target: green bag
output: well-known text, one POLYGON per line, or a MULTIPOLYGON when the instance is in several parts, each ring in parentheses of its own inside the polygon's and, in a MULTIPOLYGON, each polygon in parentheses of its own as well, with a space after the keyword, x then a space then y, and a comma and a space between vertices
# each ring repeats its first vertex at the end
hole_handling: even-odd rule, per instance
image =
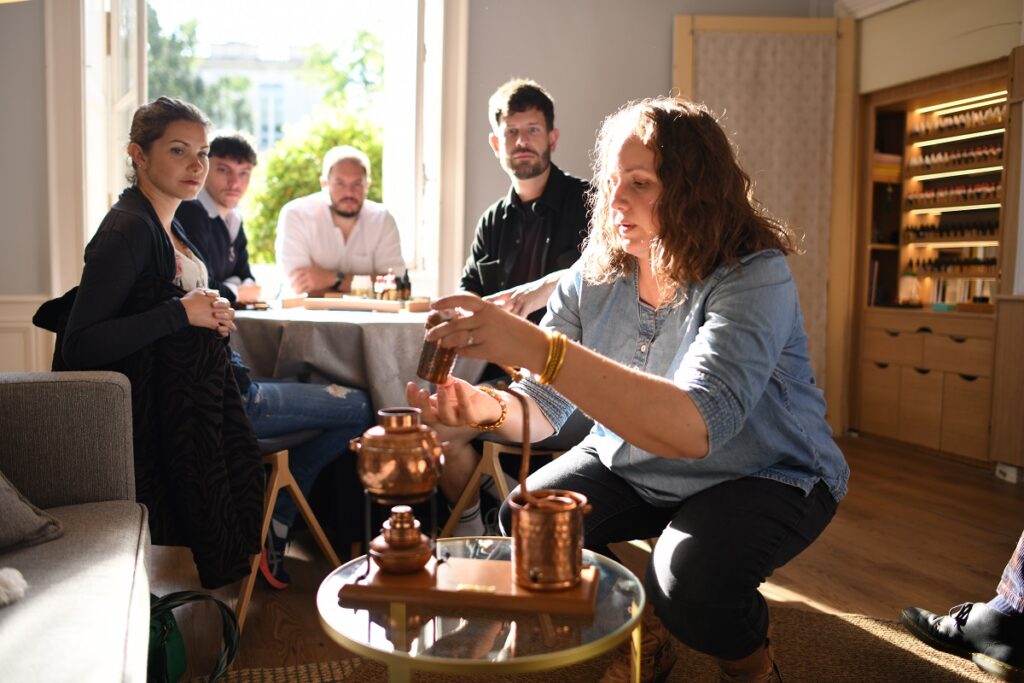
POLYGON ((207 680, 212 683, 222 677, 234 660, 237 652, 239 638, 236 614, 225 603, 205 593, 193 591, 179 591, 161 597, 151 594, 151 611, 147 683, 177 683, 183 676, 187 667, 187 659, 182 636, 173 613, 174 609, 185 603, 201 601, 212 601, 219 609, 222 620, 222 635, 224 646, 217 659, 215 667, 207 680))

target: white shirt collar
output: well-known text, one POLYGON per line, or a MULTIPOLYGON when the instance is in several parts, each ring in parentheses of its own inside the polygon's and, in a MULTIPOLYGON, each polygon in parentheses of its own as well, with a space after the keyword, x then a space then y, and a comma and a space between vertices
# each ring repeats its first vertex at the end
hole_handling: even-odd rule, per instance
MULTIPOLYGON (((227 215, 223 218, 231 241, 234 241, 239 233, 242 220, 240 212, 237 208, 228 210, 227 215)), ((211 219, 220 217, 220 210, 216 203, 204 187, 199 194, 198 199, 205 209, 211 219)))

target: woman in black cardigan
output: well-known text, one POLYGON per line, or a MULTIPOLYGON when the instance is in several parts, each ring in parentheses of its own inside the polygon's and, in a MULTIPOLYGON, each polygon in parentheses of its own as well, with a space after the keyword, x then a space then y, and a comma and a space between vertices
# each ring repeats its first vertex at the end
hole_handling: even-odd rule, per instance
MULTIPOLYGON (((221 586, 248 574, 250 556, 260 551, 264 477, 255 438, 308 428, 325 428, 323 447, 306 459, 293 453, 292 471, 307 492, 320 469, 347 448, 348 441, 373 422, 366 393, 351 389, 324 408, 323 387, 291 383, 260 385, 249 380, 248 371, 225 341, 234 327, 234 313, 227 300, 208 287, 208 273, 200 255, 173 217, 181 201, 194 198, 202 187, 209 168, 207 134, 210 121, 195 107, 177 99, 162 97, 138 109, 133 119, 128 150, 132 165, 131 186, 124 191, 85 250, 85 268, 57 351, 66 369, 107 368, 124 372, 132 381, 137 498, 148 506, 153 543, 191 546, 203 586, 221 586), (276 399, 275 411, 262 404, 276 399), (290 412, 291 421, 280 420, 283 412, 290 412)), ((264 576, 275 579, 264 556, 264 576)), ((278 556, 278 575, 288 584, 278 556)))

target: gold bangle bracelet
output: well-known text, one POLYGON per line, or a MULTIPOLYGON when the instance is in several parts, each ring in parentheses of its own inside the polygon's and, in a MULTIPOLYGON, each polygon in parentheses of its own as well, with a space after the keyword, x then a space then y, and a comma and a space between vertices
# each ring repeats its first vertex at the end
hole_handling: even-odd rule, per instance
POLYGON ((544 369, 537 380, 540 384, 550 384, 554 382, 563 366, 568 347, 568 338, 563 334, 556 331, 550 331, 548 334, 548 354, 544 369))
POLYGON ((499 392, 489 385, 479 385, 476 388, 494 398, 498 403, 501 410, 501 414, 494 422, 486 424, 469 422, 467 425, 472 428, 480 431, 487 432, 493 431, 499 428, 506 421, 508 411, 506 402, 499 392))

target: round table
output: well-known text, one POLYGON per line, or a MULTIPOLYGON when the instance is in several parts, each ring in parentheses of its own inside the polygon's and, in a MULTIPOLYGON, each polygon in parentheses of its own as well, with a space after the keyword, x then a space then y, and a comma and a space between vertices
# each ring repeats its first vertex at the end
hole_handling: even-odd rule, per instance
MULTIPOLYGON (((583 561, 598 568, 598 582, 595 613, 588 617, 458 608, 457 603, 448 608, 387 602, 370 608, 342 607, 337 597, 342 586, 356 580, 367 569, 365 556, 350 561, 330 573, 321 584, 317 594, 317 609, 325 632, 349 651, 387 664, 390 683, 408 683, 412 669, 454 674, 499 674, 544 670, 578 663, 610 651, 633 634, 633 678, 638 681, 639 618, 646 600, 641 582, 628 568, 602 555, 584 549, 583 561)), ((491 560, 510 560, 512 539, 497 537, 439 538, 438 555, 491 560)))

